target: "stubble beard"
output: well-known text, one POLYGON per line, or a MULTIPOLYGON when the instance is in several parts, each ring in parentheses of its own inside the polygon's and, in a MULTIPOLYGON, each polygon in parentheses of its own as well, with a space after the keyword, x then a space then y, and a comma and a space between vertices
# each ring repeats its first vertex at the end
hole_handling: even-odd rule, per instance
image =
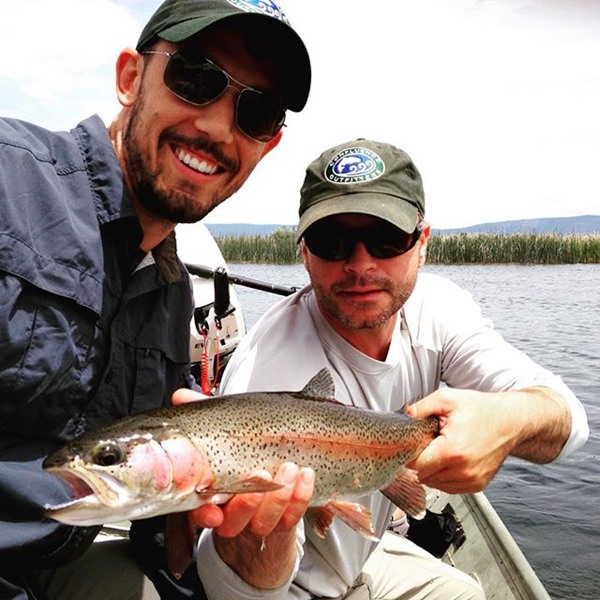
MULTIPOLYGON (((173 223, 194 223, 202 219, 223 201, 237 191, 238 187, 225 194, 216 193, 206 201, 201 201, 197 197, 197 191, 191 185, 188 193, 167 188, 160 185, 160 167, 153 171, 147 163, 142 149, 143 131, 141 116, 143 112, 143 94, 140 101, 132 107, 129 121, 125 129, 123 139, 123 153, 133 195, 148 214, 173 223)), ((222 163, 229 164, 230 172, 236 172, 239 166, 221 155, 218 149, 211 147, 211 151, 220 158, 222 163)), ((208 148, 211 144, 207 141, 202 142, 185 140, 188 146, 208 148)), ((172 141, 176 137, 166 132, 159 140, 159 147, 172 141)))
POLYGON ((331 290, 327 290, 322 286, 313 282, 313 287, 319 303, 332 319, 339 323, 345 329, 351 331, 370 330, 382 327, 401 309, 410 296, 416 284, 416 273, 406 279, 399 285, 395 285, 389 278, 364 278, 360 276, 353 276, 332 285, 331 290), (350 315, 339 300, 338 295, 348 289, 373 284, 383 291, 389 293, 390 301, 373 316, 360 317, 356 315, 361 309, 372 311, 372 304, 368 302, 354 301, 353 305, 356 310, 350 315))

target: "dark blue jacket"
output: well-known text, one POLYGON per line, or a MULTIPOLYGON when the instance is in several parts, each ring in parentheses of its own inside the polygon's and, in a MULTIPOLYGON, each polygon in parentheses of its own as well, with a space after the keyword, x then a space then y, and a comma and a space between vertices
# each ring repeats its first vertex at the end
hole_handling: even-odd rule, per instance
POLYGON ((25 598, 24 589, 29 569, 55 566, 80 555, 97 531, 63 526, 44 518, 42 506, 69 500, 69 494, 62 482, 40 470, 44 454, 87 429, 141 410, 168 404, 173 391, 189 383, 189 327, 193 306, 189 276, 176 256, 174 235, 153 251, 154 264, 135 270, 143 257, 139 248, 142 232, 123 182, 123 177, 104 124, 94 116, 67 133, 51 132, 24 122, 0 119, 0 598, 25 598))

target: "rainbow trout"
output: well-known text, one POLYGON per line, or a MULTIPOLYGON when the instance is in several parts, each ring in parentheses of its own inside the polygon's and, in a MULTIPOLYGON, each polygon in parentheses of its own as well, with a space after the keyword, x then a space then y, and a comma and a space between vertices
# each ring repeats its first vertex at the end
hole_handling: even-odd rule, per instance
POLYGON ((274 474, 282 463, 290 461, 313 469, 316 475, 314 495, 306 518, 322 537, 335 516, 366 537, 376 540, 368 511, 356 501, 361 496, 380 490, 411 515, 424 509, 424 495, 414 472, 404 468, 438 433, 437 419, 412 419, 401 413, 380 413, 348 406, 333 400, 334 388, 330 372, 323 368, 300 392, 257 392, 216 397, 190 404, 158 409, 123 419, 98 430, 85 434, 45 459, 43 468, 60 477, 71 487, 75 499, 62 505, 46 507, 48 516, 67 524, 86 526, 143 518, 193 509, 205 503, 222 503, 236 493, 265 492, 281 487, 271 481, 250 475, 259 468, 274 474))

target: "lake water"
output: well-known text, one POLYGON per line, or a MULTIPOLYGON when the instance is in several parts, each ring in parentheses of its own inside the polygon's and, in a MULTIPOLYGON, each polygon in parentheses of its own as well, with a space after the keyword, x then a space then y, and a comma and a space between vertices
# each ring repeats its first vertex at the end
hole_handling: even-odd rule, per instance
MULTIPOLYGON (((560 463, 538 466, 510 458, 485 492, 554 600, 598 600, 600 596, 600 378, 600 265, 521 266, 515 265, 478 265, 474 266, 427 266, 426 270, 445 276, 469 290, 504 337, 538 362, 562 377, 585 405, 591 429, 590 439, 583 449, 560 463)), ((230 271, 235 274, 285 286, 299 287, 309 281, 302 265, 283 266, 230 264, 230 271)), ((265 310, 281 297, 277 295, 236 286, 249 327, 265 310)))

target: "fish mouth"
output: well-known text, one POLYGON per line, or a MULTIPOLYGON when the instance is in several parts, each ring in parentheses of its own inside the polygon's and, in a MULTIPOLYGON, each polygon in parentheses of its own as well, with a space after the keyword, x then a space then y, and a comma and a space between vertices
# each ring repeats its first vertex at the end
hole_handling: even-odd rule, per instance
POLYGON ((115 477, 106 472, 94 469, 73 467, 69 468, 59 467, 48 468, 47 471, 59 477, 70 489, 75 501, 85 500, 92 496, 96 496, 99 501, 106 506, 114 506, 122 502, 126 493, 127 487, 115 477))
POLYGON ((72 525, 87 526, 102 524, 98 518, 99 513, 105 515, 115 509, 119 510, 126 501, 128 495, 126 486, 109 474, 92 470, 55 467, 46 470, 60 478, 70 489, 73 499, 67 502, 57 505, 48 505, 44 506, 46 516, 64 523, 72 525))
POLYGON ((70 471, 58 469, 49 469, 48 471, 59 477, 69 488, 73 496, 75 501, 80 500, 97 492, 95 489, 91 487, 83 477, 74 474, 70 471))

